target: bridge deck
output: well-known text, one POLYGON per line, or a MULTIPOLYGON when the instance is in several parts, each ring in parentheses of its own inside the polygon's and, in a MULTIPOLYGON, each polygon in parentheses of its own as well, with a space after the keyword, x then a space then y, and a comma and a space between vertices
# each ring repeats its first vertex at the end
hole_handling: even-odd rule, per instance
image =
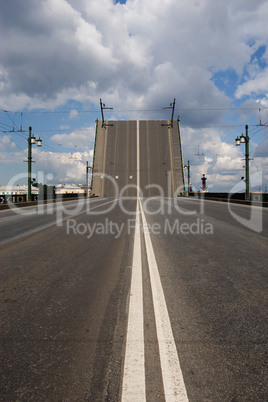
POLYGON ((94 156, 93 187, 92 191, 95 195, 103 197, 114 197, 118 195, 125 196, 136 196, 137 192, 137 136, 139 136, 139 152, 140 186, 141 193, 144 197, 159 196, 176 196, 184 191, 184 181, 180 134, 179 127, 177 121, 173 121, 173 127, 168 127, 168 121, 154 120, 156 121, 110 121, 104 128, 101 121, 97 122, 95 154, 94 156))

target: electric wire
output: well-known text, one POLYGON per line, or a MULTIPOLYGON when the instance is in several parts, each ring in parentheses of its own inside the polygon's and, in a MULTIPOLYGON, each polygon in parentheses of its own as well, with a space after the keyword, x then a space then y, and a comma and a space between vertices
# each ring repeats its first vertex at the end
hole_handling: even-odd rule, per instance
POLYGON ((15 117, 12 121, 12 119, 9 114, 10 113, 16 114, 15 115, 16 117, 17 113, 18 112, 9 112, 5 110, 1 109, 4 113, 5 111, 5 113, 10 120, 11 120, 13 129, 13 131, 15 127, 17 130, 19 129, 15 122, 15 117))
POLYGON ((12 130, 11 129, 10 125, 8 125, 4 123, 0 122, 0 125, 4 127, 1 127, 7 131, 7 130, 14 131, 12 130))
MULTIPOLYGON (((174 110, 181 111, 200 111, 233 110, 256 110, 260 109, 255 107, 247 108, 238 108, 232 107, 234 108, 177 108, 174 110)), ((211 154, 215 154, 226 147, 229 144, 233 142, 233 139, 224 143, 220 143, 206 150, 206 152, 211 154)), ((82 128, 80 129, 56 129, 40 130, 36 129, 35 132, 64 132, 81 131, 86 129, 82 128)), ((192 128, 235 128, 242 127, 242 125, 217 125, 209 126, 196 126, 192 128)), ((137 109, 128 109, 124 110, 113 110, 113 112, 156 112, 163 111, 161 108, 160 110, 152 109, 143 110, 137 109)), ((37 113, 41 114, 46 113, 46 114, 51 113, 55 114, 60 113, 70 113, 73 109, 62 111, 30 111, 22 112, 25 114, 37 113)), ((15 127, 18 128, 16 125, 15 120, 10 117, 9 113, 17 114, 17 112, 12 112, 2 109, 1 109, 8 117, 12 123, 13 130, 9 130, 13 133, 15 127)), ((255 136, 258 132, 262 131, 265 127, 257 128, 254 124, 249 127, 256 127, 250 131, 251 137, 255 136)), ((64 153, 44 143, 43 144, 44 148, 48 149, 50 151, 58 153, 64 153)), ((76 110, 76 112, 81 113, 99 113, 99 110, 76 110)), ((4 123, 0 123, 4 129, 9 128, 11 127, 4 123)), ((26 136, 23 132, 22 134, 26 139, 26 136)), ((204 155, 194 155, 199 157, 204 155)), ((94 142, 93 140, 89 140, 90 142, 94 142)), ((15 141, 11 140, 17 145, 15 141)), ((4 130, 1 131, 5 132, 4 130)), ((183 124, 180 125, 183 126, 183 124)))
MULTIPOLYGON (((75 112, 80 113, 100 113, 100 110, 86 110, 69 109, 65 110, 57 110, 59 111, 51 110, 52 111, 47 110, 43 110, 24 111, 23 114, 68 114, 75 110, 75 112)), ((231 107, 229 108, 176 108, 173 110, 177 111, 222 111, 245 110, 259 110, 259 107, 231 107)), ((113 108, 112 110, 106 109, 104 113, 120 113, 150 112, 167 112, 167 110, 162 108, 156 109, 117 109, 113 108)), ((8 111, 1 109, 2 111, 7 113, 8 111)), ((16 112, 9 112, 10 113, 18 113, 16 112)))
POLYGON ((4 132, 5 135, 17 146, 20 150, 24 152, 25 150, 20 147, 8 133, 4 132))
MULTIPOLYGON (((218 143, 220 144, 213 147, 206 149, 206 152, 212 154, 216 154, 227 145, 233 143, 234 140, 233 139, 224 143, 218 143)), ((263 126, 257 127, 255 125, 254 128, 255 129, 249 130, 249 134, 251 135, 251 138, 261 131, 268 127, 261 127, 263 126)), ((199 157, 203 155, 195 155, 199 157)), ((268 122, 267 122, 263 124, 267 124, 268 122)), ((249 126, 252 127, 253 127, 253 126, 249 126)))

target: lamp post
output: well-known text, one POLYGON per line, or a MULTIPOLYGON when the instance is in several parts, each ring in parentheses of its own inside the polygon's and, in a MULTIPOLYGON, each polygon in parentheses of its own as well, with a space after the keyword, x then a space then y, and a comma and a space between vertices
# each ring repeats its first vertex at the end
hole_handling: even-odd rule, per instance
MULTIPOLYGON (((31 125, 29 128, 28 147, 28 201, 31 201, 31 173, 32 155, 32 145, 35 144, 36 140, 36 138, 35 137, 31 135, 32 129, 31 125)), ((37 146, 42 146, 42 141, 39 136, 39 138, 37 141, 37 146)))
POLYGON ((92 167, 88 165, 88 161, 87 160, 86 171, 86 198, 88 198, 88 171, 93 169, 92 168, 92 167))
POLYGON ((188 196, 190 192, 190 163, 188 159, 188 165, 186 165, 184 166, 184 170, 186 170, 187 168, 188 172, 188 196))
POLYGON ((245 174, 246 192, 246 200, 249 200, 249 159, 249 139, 250 139, 248 135, 248 125, 246 125, 245 128, 246 136, 243 135, 243 134, 239 137, 236 138, 236 144, 238 147, 241 143, 245 143, 245 174))

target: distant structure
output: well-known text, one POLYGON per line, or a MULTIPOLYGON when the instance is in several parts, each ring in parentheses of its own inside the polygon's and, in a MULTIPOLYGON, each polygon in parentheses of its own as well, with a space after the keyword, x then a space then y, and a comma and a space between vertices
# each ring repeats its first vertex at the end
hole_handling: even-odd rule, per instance
POLYGON ((93 196, 108 197, 137 197, 137 187, 142 197, 176 197, 184 194, 185 189, 179 120, 140 120, 125 121, 97 121, 93 166, 92 192, 93 196))
POLYGON ((202 192, 205 192, 207 190, 206 183, 207 178, 205 177, 205 173, 203 173, 203 175, 201 179, 202 187, 201 185, 202 192))
POLYGON ((58 195, 72 194, 74 195, 81 194, 85 194, 86 190, 86 186, 79 183, 80 184, 58 184, 55 189, 55 194, 58 195))
MULTIPOLYGON (((18 185, 14 186, 0 186, 0 204, 4 204, 8 202, 26 202, 27 198, 28 190, 28 186, 26 185, 18 185)), ((33 200, 37 200, 39 191, 38 192, 38 188, 32 186, 31 188, 32 198, 33 200)))

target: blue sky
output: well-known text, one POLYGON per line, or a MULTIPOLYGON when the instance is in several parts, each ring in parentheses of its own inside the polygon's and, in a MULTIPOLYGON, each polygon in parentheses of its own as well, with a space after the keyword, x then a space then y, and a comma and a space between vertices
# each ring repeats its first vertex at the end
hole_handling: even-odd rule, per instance
MULTIPOLYGON (((184 164, 190 159, 192 184, 199 190, 202 172, 206 173, 211 191, 229 191, 244 176, 243 161, 244 147, 236 147, 234 139, 245 130, 245 124, 249 124, 251 162, 250 173, 262 172, 262 187, 268 186, 268 147, 267 142, 268 126, 257 126, 268 122, 268 1, 223 0, 215 4, 215 0, 153 0, 132 0, 116 2, 112 0, 48 0, 20 2, 10 0, 1 4, 0 28, 3 41, 0 56, 0 185, 5 185, 21 174, 20 182, 26 182, 27 166, 27 139, 29 126, 33 127, 33 134, 43 140, 42 148, 33 147, 33 173, 42 172, 47 184, 85 182, 86 161, 92 162, 96 118, 101 120, 100 99, 114 110, 105 112, 106 119, 170 119, 170 111, 161 110, 176 98, 175 118, 180 115, 184 164)), ((251 183, 259 188, 261 184, 251 183)))

